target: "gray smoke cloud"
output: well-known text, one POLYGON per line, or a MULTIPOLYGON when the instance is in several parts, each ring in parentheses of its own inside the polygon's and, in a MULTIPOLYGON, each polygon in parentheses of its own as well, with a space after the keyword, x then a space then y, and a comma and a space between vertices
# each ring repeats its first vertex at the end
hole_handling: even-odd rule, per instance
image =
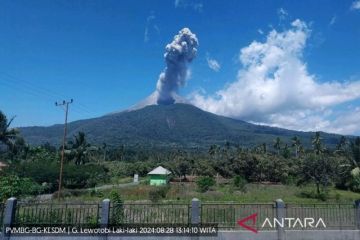
POLYGON ((160 75, 157 84, 157 104, 173 104, 175 101, 174 96, 180 87, 184 86, 186 81, 187 73, 187 65, 196 57, 197 49, 199 44, 196 35, 191 32, 189 28, 183 28, 178 35, 175 35, 173 41, 166 46, 164 56, 166 64, 166 68, 160 75))

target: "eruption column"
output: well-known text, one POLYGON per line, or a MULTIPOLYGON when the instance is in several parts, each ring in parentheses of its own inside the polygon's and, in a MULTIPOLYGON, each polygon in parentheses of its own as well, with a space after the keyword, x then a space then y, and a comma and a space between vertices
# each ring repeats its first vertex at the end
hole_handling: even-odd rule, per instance
POLYGON ((187 69, 187 64, 191 62, 196 56, 197 48, 199 44, 196 35, 191 32, 189 28, 183 28, 179 33, 179 34, 174 37, 173 41, 166 46, 164 56, 166 64, 166 68, 164 70, 160 75, 157 84, 157 104, 173 104, 175 100, 174 95, 178 90, 181 87, 185 84, 188 72, 187 69))

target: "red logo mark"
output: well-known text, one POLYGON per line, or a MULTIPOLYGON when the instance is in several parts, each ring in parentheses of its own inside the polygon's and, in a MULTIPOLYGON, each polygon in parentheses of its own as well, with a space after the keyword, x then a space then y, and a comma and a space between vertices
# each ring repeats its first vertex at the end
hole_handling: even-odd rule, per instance
POLYGON ((242 227, 252 232, 257 233, 258 233, 257 229, 253 227, 257 224, 256 223, 257 213, 253 214, 247 217, 237 221, 238 224, 242 227), (252 226, 246 225, 245 223, 249 221, 252 220, 252 226))

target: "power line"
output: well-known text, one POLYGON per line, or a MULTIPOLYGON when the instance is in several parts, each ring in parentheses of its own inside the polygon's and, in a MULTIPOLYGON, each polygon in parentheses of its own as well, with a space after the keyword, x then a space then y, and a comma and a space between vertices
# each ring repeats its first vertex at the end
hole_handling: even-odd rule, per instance
MULTIPOLYGON (((16 86, 14 87, 20 88, 19 87, 24 90, 28 90, 41 94, 41 95, 53 98, 55 97, 58 98, 66 98, 66 96, 54 91, 35 84, 24 79, 20 79, 16 77, 5 72, 0 72, 6 79, 6 80, 10 81, 14 84, 25 85, 26 88, 22 88, 19 86, 14 85, 16 86)), ((89 108, 80 102, 78 104, 81 109, 91 114, 93 113, 88 109, 89 108)), ((10 83, 8 82, 4 82, 8 84, 10 83)), ((2 80, 1 77, 0 80, 2 80)))
MULTIPOLYGON (((8 88, 8 89, 15 90, 13 89, 17 90, 24 91, 24 93, 30 96, 42 99, 46 99, 52 101, 54 100, 54 97, 50 97, 42 94, 39 94, 39 92, 29 89, 22 88, 19 86, 13 86, 7 82, 3 82, 2 86, 4 86, 8 88)), ((75 107, 73 110, 75 112, 81 115, 82 116, 93 116, 94 114, 87 113, 82 110, 83 109, 76 108, 76 104, 75 107)), ((1 83, 1 79, 0 77, 0 81, 1 83)))
POLYGON ((69 104, 73 103, 73 99, 69 100, 71 101, 65 101, 64 99, 62 103, 55 102, 55 105, 58 106, 65 107, 65 120, 64 129, 63 142, 61 156, 60 170, 59 177, 59 182, 58 195, 58 199, 60 199, 61 193, 62 184, 63 168, 64 158, 65 144, 67 132, 67 124, 68 114, 69 104))
MULTIPOLYGON (((56 92, 40 86, 26 80, 22 79, 21 80, 9 74, 4 72, 0 72, 3 78, 0 78, 0 82, 1 81, 5 84, 5 88, 6 86, 11 89, 16 88, 36 97, 51 99, 51 101, 55 98, 65 98, 65 96, 56 92)), ((86 115, 92 116, 97 115, 93 112, 86 106, 80 102, 78 102, 78 103, 75 107, 74 111, 81 114, 82 116, 85 112, 85 116, 86 115)))

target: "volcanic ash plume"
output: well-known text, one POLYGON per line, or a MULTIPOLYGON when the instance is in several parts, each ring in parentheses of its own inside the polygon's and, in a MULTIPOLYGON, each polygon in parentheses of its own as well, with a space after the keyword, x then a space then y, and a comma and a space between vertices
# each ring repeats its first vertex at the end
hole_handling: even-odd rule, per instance
POLYGON ((179 88, 180 87, 184 86, 186 80, 187 74, 187 64, 191 62, 196 56, 198 44, 198 40, 195 34, 194 34, 187 28, 183 28, 179 33, 179 34, 175 36, 173 41, 166 46, 165 51, 164 57, 167 65, 164 71, 160 75, 157 84, 157 104, 173 104, 175 101, 174 97, 179 88))

